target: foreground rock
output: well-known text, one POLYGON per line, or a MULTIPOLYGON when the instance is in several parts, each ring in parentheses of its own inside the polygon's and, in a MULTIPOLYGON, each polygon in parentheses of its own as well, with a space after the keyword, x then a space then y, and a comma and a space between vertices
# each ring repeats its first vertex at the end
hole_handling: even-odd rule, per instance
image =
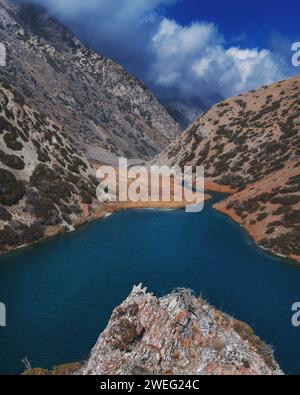
POLYGON ((249 326, 218 311, 204 301, 193 296, 189 290, 180 289, 165 297, 158 299, 140 286, 134 288, 131 294, 120 306, 116 308, 106 329, 101 335, 91 354, 88 364, 82 369, 81 375, 96 375, 115 374, 128 375, 132 374, 187 375, 280 375, 281 371, 273 356, 271 349, 255 336, 249 326))

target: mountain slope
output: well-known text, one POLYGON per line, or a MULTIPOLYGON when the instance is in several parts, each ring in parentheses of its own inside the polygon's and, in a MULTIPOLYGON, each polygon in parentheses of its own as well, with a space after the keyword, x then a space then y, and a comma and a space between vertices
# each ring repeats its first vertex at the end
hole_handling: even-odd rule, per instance
POLYGON ((300 185, 299 174, 300 152, 300 77, 295 77, 224 101, 218 104, 201 117, 167 149, 160 154, 156 160, 157 163, 205 166, 207 189, 231 192, 239 192, 216 206, 216 208, 229 215, 244 226, 256 241, 275 253, 300 260, 300 185))
POLYGON ((276 254, 296 260, 300 261, 300 158, 290 161, 286 163, 284 168, 273 173, 259 181, 246 187, 243 191, 239 192, 215 205, 216 209, 231 217, 245 228, 255 241, 268 250, 276 254))
POLYGON ((108 163, 115 160, 116 156, 147 159, 152 157, 173 140, 180 132, 179 127, 164 108, 144 85, 125 71, 122 67, 94 52, 85 46, 58 22, 48 16, 44 10, 30 5, 16 5, 7 0, 0 0, 0 40, 7 45, 8 57, 8 66, 0 69, 1 80, 13 85, 25 98, 27 103, 35 107, 64 127, 67 133, 76 138, 78 146, 86 151, 90 159, 108 163))
POLYGON ((91 166, 83 153, 76 146, 62 127, 57 125, 54 121, 25 104, 24 98, 15 92, 8 86, 0 82, 0 254, 4 253, 24 245, 33 243, 66 231, 71 230, 91 219, 104 215, 104 208, 96 199, 96 188, 95 171, 91 166))
MULTIPOLYGON (((162 99, 162 102, 165 104, 168 111, 172 116, 179 124, 184 131, 198 118, 200 114, 204 113, 216 103, 217 103, 224 99, 220 96, 215 95, 209 98, 176 99, 162 99)), ((178 93, 174 93, 173 97, 177 97, 178 93)))

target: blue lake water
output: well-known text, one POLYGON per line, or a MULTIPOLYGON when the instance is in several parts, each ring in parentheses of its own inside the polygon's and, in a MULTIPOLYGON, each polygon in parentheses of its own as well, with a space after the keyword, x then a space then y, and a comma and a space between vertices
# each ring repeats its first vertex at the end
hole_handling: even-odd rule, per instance
POLYGON ((34 366, 47 368, 66 362, 85 360, 107 322, 113 309, 129 294, 133 285, 142 282, 158 295, 163 295, 180 286, 191 288, 218 308, 252 325, 257 334, 275 348, 275 356, 286 374, 300 374, 300 330, 291 325, 291 305, 300 299, 300 268, 270 256, 255 246, 240 227, 224 216, 214 211, 208 201, 203 213, 191 214, 179 211, 137 210, 117 213, 106 219, 89 224, 77 231, 0 258, 0 301, 7 305, 7 328, 0 328, 0 374, 16 374, 22 371, 21 359, 27 356, 34 366))

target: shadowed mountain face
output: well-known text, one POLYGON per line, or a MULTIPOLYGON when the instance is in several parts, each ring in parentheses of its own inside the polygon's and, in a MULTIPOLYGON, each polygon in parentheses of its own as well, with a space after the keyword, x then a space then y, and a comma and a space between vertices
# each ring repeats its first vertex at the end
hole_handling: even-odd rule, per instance
POLYGON ((83 44, 59 23, 48 16, 43 9, 33 6, 17 5, 10 1, 0 0, 0 41, 6 44, 8 55, 8 66, 0 69, 0 78, 11 85, 24 96, 27 103, 51 118, 64 128, 66 133, 76 139, 77 145, 86 152, 89 159, 107 163, 115 160, 116 156, 125 156, 129 158, 149 159, 171 142, 180 132, 180 128, 166 110, 143 84, 124 70, 121 66, 95 53, 83 44))
MULTIPOLYGON (((203 99, 198 98, 182 100, 168 99, 162 100, 165 104, 168 111, 171 116, 176 120, 183 130, 186 130, 199 116, 205 112, 215 104, 222 101, 225 98, 215 95, 209 98, 203 99)), ((175 92, 173 98, 178 96, 175 92)))
POLYGON ((239 192, 217 205, 218 209, 229 215, 244 226, 255 240, 275 253, 300 260, 300 182, 299 178, 300 160, 300 77, 295 77, 221 102, 204 114, 168 148, 159 155, 155 162, 184 166, 189 165, 205 167, 207 188, 235 192, 239 192))

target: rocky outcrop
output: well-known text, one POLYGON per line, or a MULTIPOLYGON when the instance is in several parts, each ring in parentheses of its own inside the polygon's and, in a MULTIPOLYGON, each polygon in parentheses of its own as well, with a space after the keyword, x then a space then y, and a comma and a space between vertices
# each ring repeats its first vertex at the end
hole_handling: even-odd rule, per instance
POLYGON ((226 315, 217 310, 201 299, 194 297, 190 290, 178 289, 169 295, 159 299, 139 286, 134 288, 128 298, 118 307, 114 311, 106 329, 101 335, 91 354, 87 365, 82 369, 81 374, 86 375, 99 375, 114 374, 129 375, 133 374, 142 375, 146 374, 173 375, 278 375, 283 374, 275 361, 271 349, 255 336, 249 326, 226 315))
POLYGON ((41 8, 31 5, 16 5, 13 1, 0 0, 0 39, 7 47, 7 66, 0 68, 0 79, 8 83, 24 96, 26 103, 48 116, 65 129, 66 134, 76 139, 77 147, 84 150, 90 159, 105 163, 114 162, 116 156, 138 159, 149 159, 171 142, 180 132, 180 128, 166 110, 146 87, 119 65, 94 52, 83 44, 58 22, 52 18, 41 8))
POLYGON ((260 244, 274 253, 294 259, 300 260, 299 242, 300 238, 300 185, 299 181, 300 149, 300 77, 298 76, 221 102, 199 118, 193 125, 168 148, 159 155, 155 162, 182 166, 189 165, 205 167, 206 185, 207 189, 228 192, 234 195, 215 207, 244 226, 252 237, 260 244))

